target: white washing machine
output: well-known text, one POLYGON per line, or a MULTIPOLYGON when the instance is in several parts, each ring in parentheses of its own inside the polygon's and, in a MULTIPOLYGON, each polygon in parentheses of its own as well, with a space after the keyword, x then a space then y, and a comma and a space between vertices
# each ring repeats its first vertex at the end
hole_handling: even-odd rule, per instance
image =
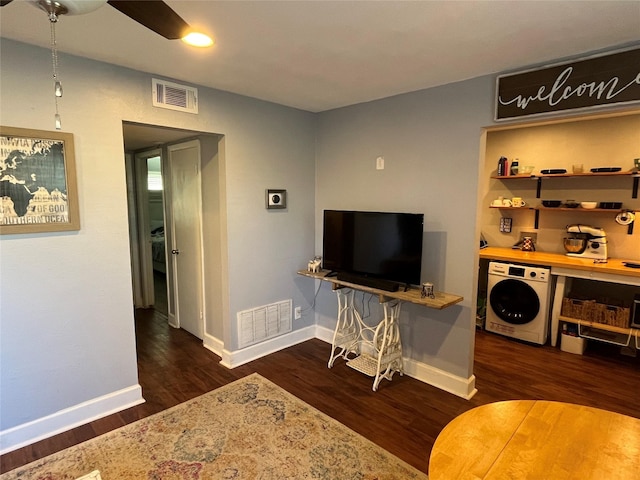
POLYGON ((488 272, 486 324, 485 330, 541 345, 545 344, 548 336, 550 303, 552 282, 549 268, 528 266, 497 262, 490 262, 488 272))

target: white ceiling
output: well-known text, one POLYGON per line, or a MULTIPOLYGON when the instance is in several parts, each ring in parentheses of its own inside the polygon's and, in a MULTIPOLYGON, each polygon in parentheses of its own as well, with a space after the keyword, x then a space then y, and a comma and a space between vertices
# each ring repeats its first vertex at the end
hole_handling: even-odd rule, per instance
MULTIPOLYGON (((640 41, 640 0, 624 1, 573 0, 531 1, 206 1, 168 0, 168 4, 191 25, 199 27, 216 38, 216 46, 205 50, 189 47, 178 41, 169 41, 143 27, 108 5, 86 15, 62 17, 57 26, 58 49, 62 51, 147 72, 186 83, 207 86, 314 112, 318 112, 480 76, 519 69, 616 46, 634 44, 640 41)), ((0 8, 0 34, 4 37, 45 47, 50 45, 50 28, 46 13, 20 0, 0 8)))

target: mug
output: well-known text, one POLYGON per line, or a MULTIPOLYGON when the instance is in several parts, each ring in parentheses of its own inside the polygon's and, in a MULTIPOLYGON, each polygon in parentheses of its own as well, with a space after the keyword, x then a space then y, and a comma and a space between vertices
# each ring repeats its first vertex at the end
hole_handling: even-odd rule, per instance
POLYGON ((522 199, 521 197, 514 197, 511 199, 511 203, 513 207, 521 207, 526 205, 526 204, 522 199))
POLYGON ((497 207, 499 206, 503 206, 503 200, 501 199, 497 199, 493 201, 492 200, 491 206, 497 207))
POLYGON ((511 200, 507 199, 504 199, 502 203, 502 205, 508 207, 512 206, 512 204, 511 200))

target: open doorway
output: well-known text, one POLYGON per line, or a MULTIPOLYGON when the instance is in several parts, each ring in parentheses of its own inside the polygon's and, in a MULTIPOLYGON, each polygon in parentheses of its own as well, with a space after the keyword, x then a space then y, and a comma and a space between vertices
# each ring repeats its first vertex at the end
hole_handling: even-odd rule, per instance
POLYGON ((220 135, 123 122, 123 130, 127 175, 133 292, 135 307, 155 309, 166 316, 168 324, 186 329, 206 342, 222 342, 222 280, 226 274, 222 270, 222 229, 220 211, 222 203, 221 161, 219 157, 224 138, 220 135), (184 236, 184 225, 175 221, 173 212, 181 203, 190 206, 180 214, 180 218, 195 217, 203 226, 196 232, 198 243, 184 236), (195 192, 194 183, 184 182, 194 169, 185 168, 187 156, 200 177, 196 182, 206 182, 207 188, 196 194, 195 202, 187 204, 185 195, 195 192), (200 268, 197 272, 182 268, 188 259, 192 259, 193 245, 200 251, 195 260, 200 268), (180 309, 181 304, 190 307, 197 302, 189 296, 196 290, 200 290, 199 308, 180 309), (179 301, 182 296, 187 302, 179 301))

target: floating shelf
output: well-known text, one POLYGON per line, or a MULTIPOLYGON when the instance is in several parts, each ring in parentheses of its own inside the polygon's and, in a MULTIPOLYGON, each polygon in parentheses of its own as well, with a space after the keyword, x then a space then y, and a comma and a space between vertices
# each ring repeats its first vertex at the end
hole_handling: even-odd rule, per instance
POLYGON ((629 177, 633 178, 632 197, 634 199, 638 198, 638 194, 640 179, 640 171, 632 170, 633 171, 607 172, 589 172, 577 174, 572 173, 554 174, 511 175, 505 176, 490 176, 494 179, 505 180, 532 179, 537 181, 537 187, 536 198, 540 198, 543 179, 558 178, 581 177, 629 177))
POLYGON ((621 172, 588 172, 577 174, 567 172, 562 174, 527 174, 519 175, 497 176, 491 176, 491 178, 503 180, 516 179, 531 179, 565 177, 584 177, 607 176, 623 176, 640 177, 640 171, 627 171, 621 172))

